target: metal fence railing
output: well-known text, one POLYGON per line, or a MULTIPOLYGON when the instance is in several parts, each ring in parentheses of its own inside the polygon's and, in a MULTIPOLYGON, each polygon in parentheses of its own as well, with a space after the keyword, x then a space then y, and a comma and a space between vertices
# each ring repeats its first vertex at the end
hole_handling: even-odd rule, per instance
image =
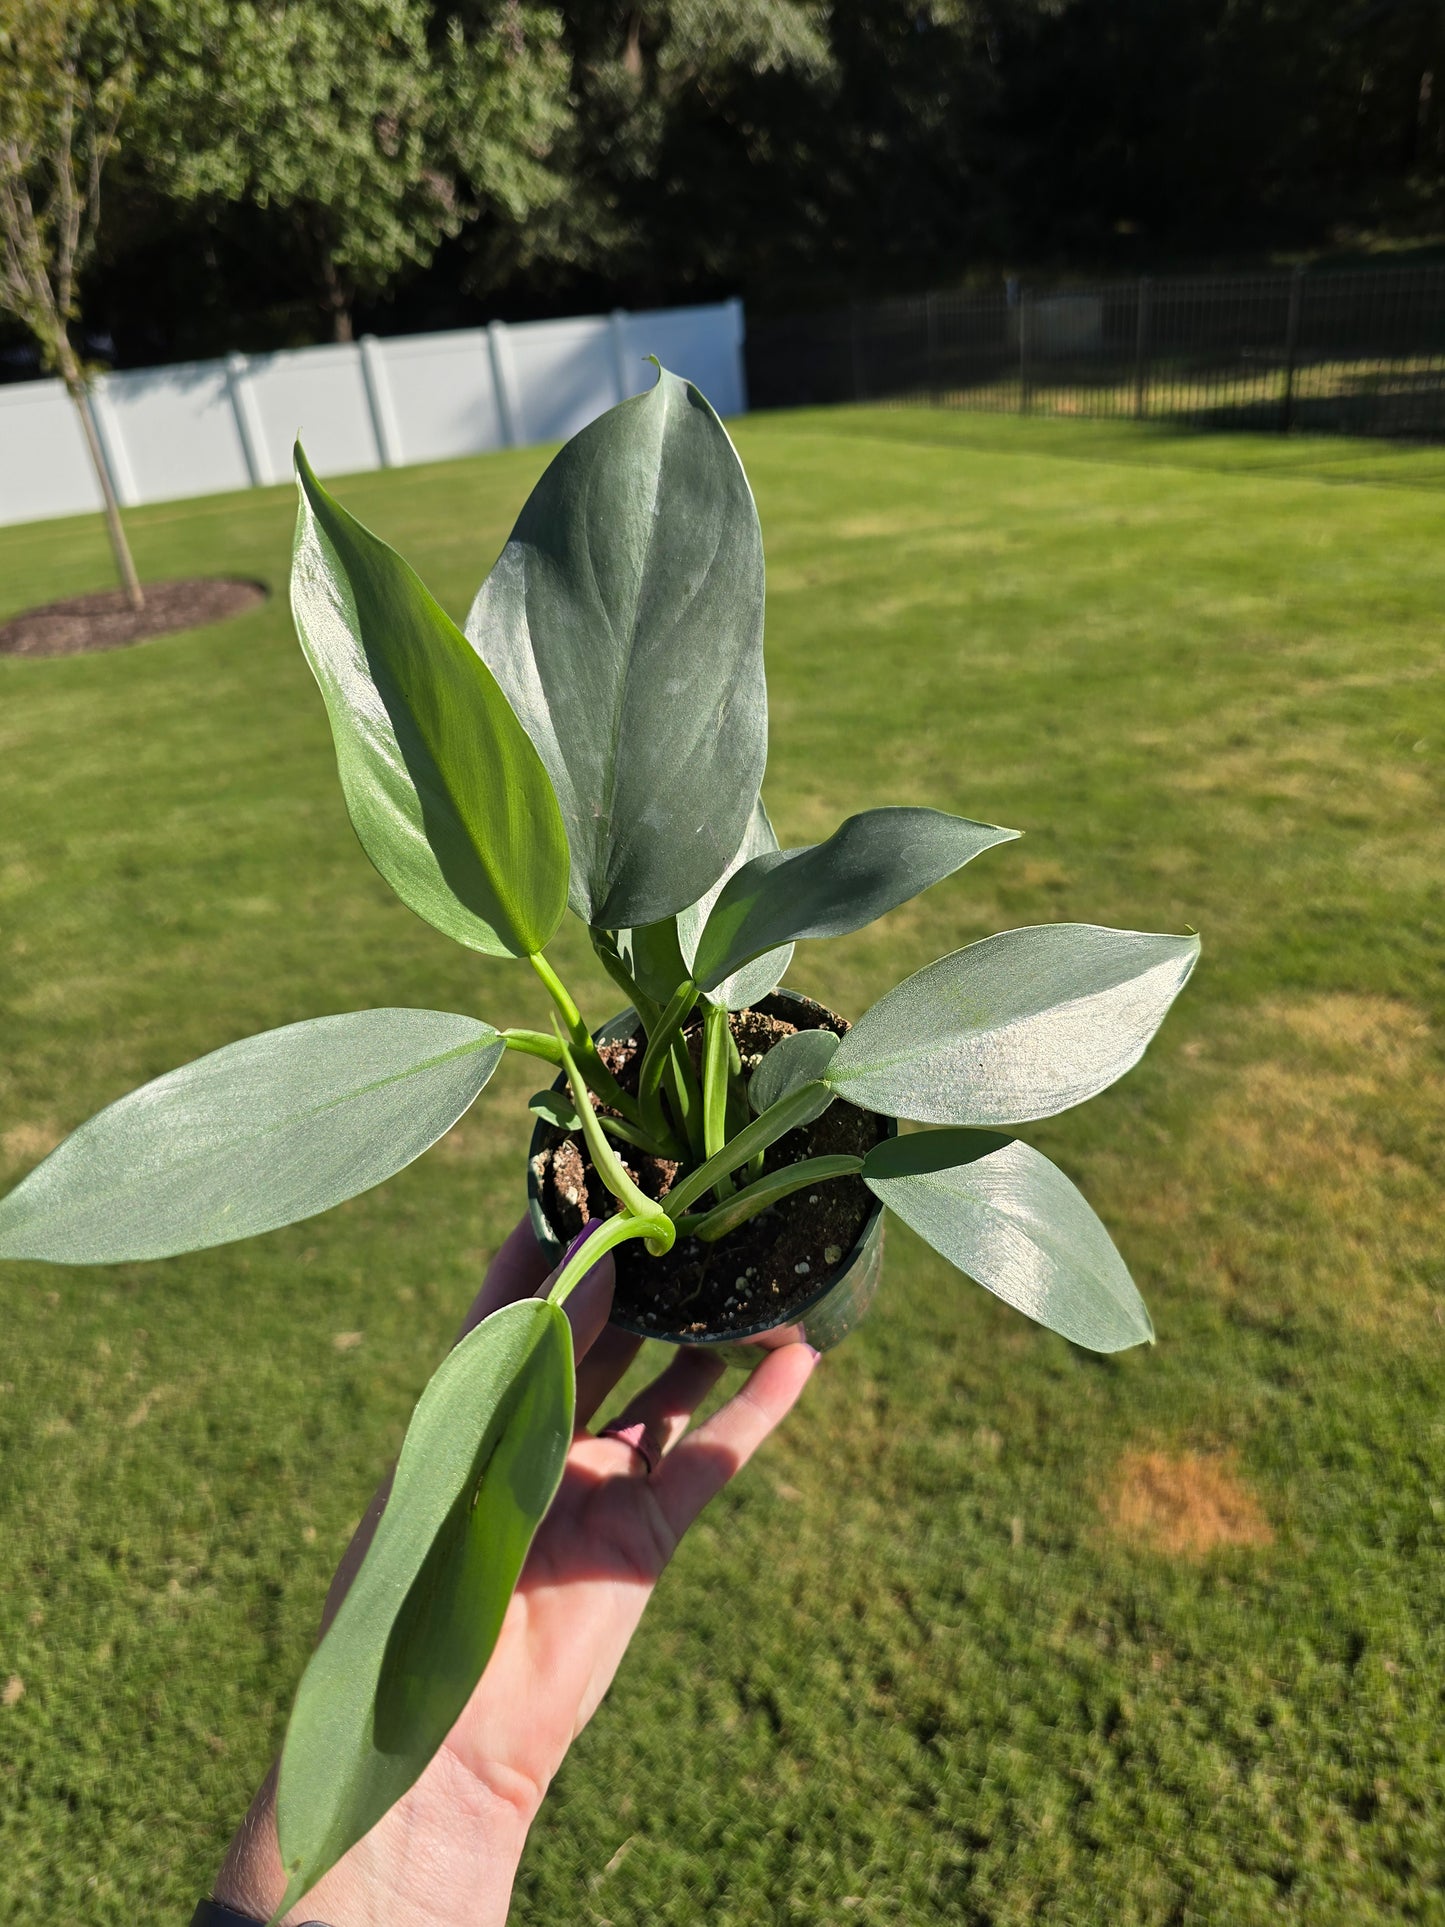
POLYGON ((1445 266, 1136 279, 1040 293, 1011 286, 995 295, 937 293, 748 324, 747 368, 752 407, 852 401, 924 402, 966 409, 1165 421, 1202 427, 1445 439, 1445 272, 1445 266))

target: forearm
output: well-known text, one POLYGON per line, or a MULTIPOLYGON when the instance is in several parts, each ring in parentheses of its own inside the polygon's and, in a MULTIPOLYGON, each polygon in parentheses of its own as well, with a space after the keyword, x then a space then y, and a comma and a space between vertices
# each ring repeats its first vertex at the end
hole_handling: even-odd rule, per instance
MULTIPOLYGON (((507 1798, 478 1779, 444 1749, 427 1772, 430 1785, 414 1788, 285 1918, 286 1927, 319 1920, 329 1927, 452 1927, 464 1919, 470 1927, 505 1927, 513 1883, 534 1805, 527 1792, 507 1798)), ((260 1921, 268 1920, 286 1887, 276 1838, 273 1769, 231 1843, 212 1891, 215 1899, 260 1921)))

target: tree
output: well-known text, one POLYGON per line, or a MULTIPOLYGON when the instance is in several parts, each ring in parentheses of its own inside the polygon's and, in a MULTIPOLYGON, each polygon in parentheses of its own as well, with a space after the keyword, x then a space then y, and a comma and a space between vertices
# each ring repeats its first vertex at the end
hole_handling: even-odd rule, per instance
POLYGON ((133 10, 114 0, 6 0, 0 24, 0 304, 34 333, 45 365, 57 372, 77 410, 101 490, 111 545, 128 603, 138 611, 144 600, 95 426, 87 371, 70 335, 80 316, 80 275, 94 249, 100 215, 102 174, 119 138, 122 118, 133 95, 137 66, 133 10))
POLYGON ((736 286, 740 263, 754 267, 769 247, 786 252, 783 232, 795 237, 801 211, 782 183, 804 189, 808 169, 794 149, 807 146, 825 112, 832 71, 826 6, 815 0, 560 0, 574 109, 557 154, 569 191, 502 248, 484 229, 466 238, 487 279, 495 274, 498 253, 539 281, 593 276, 637 302, 672 298, 720 283, 736 286))
POLYGON ((149 0, 153 55, 144 104, 145 158, 163 192, 178 202, 247 201, 286 216, 314 265, 317 290, 337 341, 350 340, 354 299, 386 290, 406 269, 426 266, 441 243, 486 205, 517 221, 562 190, 546 156, 567 112, 567 66, 553 12, 515 0, 484 9, 468 24, 419 0, 149 0))

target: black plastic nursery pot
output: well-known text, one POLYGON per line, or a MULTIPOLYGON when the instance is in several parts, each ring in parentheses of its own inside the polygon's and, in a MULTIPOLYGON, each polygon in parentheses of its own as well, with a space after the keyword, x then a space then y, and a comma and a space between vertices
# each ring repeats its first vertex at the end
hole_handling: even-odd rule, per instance
MULTIPOLYGON (((670 1329, 660 1320, 614 1314, 613 1325, 633 1335, 673 1344, 709 1347, 727 1364, 750 1370, 766 1351, 802 1341, 821 1353, 836 1346, 863 1320, 877 1292, 882 1272, 884 1235, 883 1207, 873 1199, 864 1223, 838 1262, 824 1270, 814 1291, 801 1298, 794 1296, 783 1311, 740 1326, 734 1322, 721 1331, 699 1330, 695 1320, 685 1329, 670 1329)), ((543 1189, 544 1153, 565 1134, 540 1118, 529 1145, 527 1186, 530 1218, 539 1243, 551 1263, 558 1262, 566 1241, 551 1221, 543 1189)), ((773 1009, 803 1030, 838 1021, 824 1006, 796 992, 779 988, 759 1004, 759 1010, 773 1009)), ((620 1041, 639 1034, 638 1014, 629 1007, 593 1033, 598 1044, 620 1041)), ((740 1234, 735 1233, 711 1247, 723 1272, 729 1267, 731 1246, 740 1234)), ((879 1116, 875 1121, 884 1136, 897 1136, 897 1121, 879 1116)), ((784 1198, 771 1212, 786 1213, 792 1200, 784 1198)), ((559 1077, 553 1088, 562 1089, 566 1081, 559 1077)))

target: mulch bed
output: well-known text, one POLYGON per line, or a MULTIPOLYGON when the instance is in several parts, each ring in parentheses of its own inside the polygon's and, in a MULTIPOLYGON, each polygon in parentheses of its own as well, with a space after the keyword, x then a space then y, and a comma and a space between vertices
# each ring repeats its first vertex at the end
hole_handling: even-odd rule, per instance
POLYGON ((58 600, 23 612, 0 625, 0 654, 32 658, 67 656, 112 649, 171 632, 205 626, 241 613, 266 600, 269 590, 257 581, 235 578, 194 578, 143 584, 145 607, 133 612, 120 588, 58 600))

